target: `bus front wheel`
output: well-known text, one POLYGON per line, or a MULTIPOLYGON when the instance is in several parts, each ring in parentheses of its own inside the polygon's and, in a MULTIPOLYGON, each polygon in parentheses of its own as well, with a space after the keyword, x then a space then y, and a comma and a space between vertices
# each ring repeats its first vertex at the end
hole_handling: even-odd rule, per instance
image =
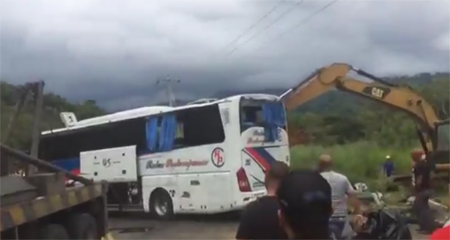
POLYGON ((158 219, 163 220, 167 220, 173 217, 173 203, 171 198, 169 194, 166 190, 162 189, 157 189, 151 194, 150 201, 150 213, 155 217, 158 219))

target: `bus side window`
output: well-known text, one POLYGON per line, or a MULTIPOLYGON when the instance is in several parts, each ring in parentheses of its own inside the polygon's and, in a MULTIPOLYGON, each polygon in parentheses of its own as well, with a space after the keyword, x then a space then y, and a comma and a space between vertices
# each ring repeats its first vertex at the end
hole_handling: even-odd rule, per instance
POLYGON ((145 119, 141 118, 142 119, 131 119, 122 121, 84 129, 77 131, 43 137, 39 147, 45 151, 40 154, 45 160, 58 160, 76 157, 79 157, 80 152, 103 149, 136 145, 137 147, 137 151, 140 152, 146 149, 145 119))
POLYGON ((177 117, 179 125, 178 125, 180 132, 177 132, 177 137, 175 143, 178 148, 183 147, 187 147, 205 145, 224 142, 225 136, 219 109, 217 105, 210 106, 199 108, 194 108, 188 109, 178 112, 177 117))

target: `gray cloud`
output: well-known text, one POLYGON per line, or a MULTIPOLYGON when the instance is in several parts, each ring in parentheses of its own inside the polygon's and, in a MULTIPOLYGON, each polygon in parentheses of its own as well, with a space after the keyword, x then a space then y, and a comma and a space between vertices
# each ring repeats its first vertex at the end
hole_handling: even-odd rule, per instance
POLYGON ((175 87, 177 98, 200 98, 225 89, 244 89, 272 87, 289 87, 318 67, 337 61, 350 63, 379 75, 394 74, 411 74, 424 71, 449 71, 450 32, 449 1, 444 0, 422 1, 385 1, 381 0, 363 1, 342 0, 305 22, 305 18, 330 1, 305 1, 275 24, 230 55, 230 51, 295 5, 297 1, 287 1, 230 48, 224 49, 228 44, 276 4, 272 1, 219 0, 175 0, 147 1, 91 0, 69 1, 43 0, 38 1, 2 0, 0 23, 1 78, 14 83, 19 83, 39 78, 46 79, 47 88, 72 100, 93 99, 111 109, 126 108, 151 104, 161 100, 164 95, 163 89, 155 85, 155 80, 168 74, 174 78, 181 78, 182 82, 175 87))

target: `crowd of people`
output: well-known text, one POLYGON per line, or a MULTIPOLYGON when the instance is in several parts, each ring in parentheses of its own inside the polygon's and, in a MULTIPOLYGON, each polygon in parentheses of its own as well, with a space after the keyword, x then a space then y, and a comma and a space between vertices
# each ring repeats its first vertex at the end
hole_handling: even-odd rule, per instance
MULTIPOLYGON (((236 235, 236 240, 265 239, 354 239, 354 237, 367 220, 361 213, 361 204, 355 194, 354 188, 346 176, 333 170, 333 162, 330 155, 323 155, 319 157, 318 165, 316 170, 290 170, 288 165, 282 162, 276 162, 265 174, 265 184, 268 194, 250 203, 242 214, 241 219, 236 235), (353 206, 353 215, 348 214, 348 205, 353 206)), ((434 231, 430 239, 434 240, 449 239, 450 226, 436 229, 436 225, 431 225, 435 222, 430 217, 427 210, 430 186, 429 185, 429 169, 424 158, 414 164, 413 174, 416 197, 414 207, 420 220, 420 225, 423 231, 434 231)), ((390 175, 394 168, 388 168, 390 175)), ((389 156, 386 161, 391 161, 389 156)))

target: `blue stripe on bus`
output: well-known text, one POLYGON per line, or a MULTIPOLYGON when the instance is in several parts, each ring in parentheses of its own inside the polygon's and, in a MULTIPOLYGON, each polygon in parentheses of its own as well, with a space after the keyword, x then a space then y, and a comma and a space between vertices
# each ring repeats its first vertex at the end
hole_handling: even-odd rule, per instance
POLYGON ((266 147, 254 147, 251 149, 253 149, 263 158, 271 165, 277 161, 277 159, 269 153, 266 149, 266 147))
POLYGON ((65 159, 55 160, 51 162, 53 164, 68 171, 78 170, 80 168, 80 164, 79 157, 72 157, 74 158, 69 158, 65 159))

